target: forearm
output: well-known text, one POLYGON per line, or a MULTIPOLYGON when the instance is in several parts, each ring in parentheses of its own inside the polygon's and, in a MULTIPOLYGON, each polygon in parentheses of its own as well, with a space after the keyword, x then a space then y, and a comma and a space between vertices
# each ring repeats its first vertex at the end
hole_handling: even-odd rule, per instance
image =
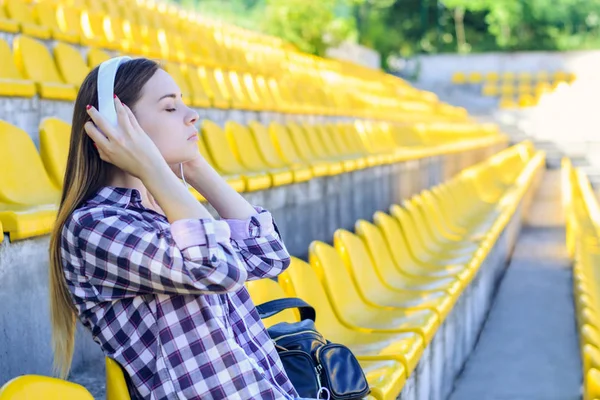
POLYGON ((214 219, 206 208, 199 202, 194 197, 169 168, 166 163, 164 166, 154 170, 146 177, 142 177, 142 181, 164 212, 170 223, 184 219, 214 219))
POLYGON ((228 219, 246 220, 257 213, 253 206, 230 186, 203 158, 190 176, 186 176, 186 180, 212 205, 219 214, 221 218, 228 219))

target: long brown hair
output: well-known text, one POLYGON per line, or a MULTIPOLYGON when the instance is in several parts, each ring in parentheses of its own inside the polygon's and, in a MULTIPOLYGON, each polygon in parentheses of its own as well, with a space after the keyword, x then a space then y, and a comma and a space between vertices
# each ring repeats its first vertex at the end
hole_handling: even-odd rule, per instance
MULTIPOLYGON (((51 318, 52 328, 52 344, 54 355, 54 372, 63 379, 67 377, 71 365, 74 349, 76 321, 76 310, 69 293, 64 275, 61 248, 62 229, 71 214, 102 187, 106 185, 113 167, 99 158, 92 141, 84 130, 84 124, 90 120, 85 108, 88 104, 98 108, 97 80, 98 66, 88 74, 80 88, 74 107, 69 151, 60 204, 50 242, 50 291, 51 318)), ((141 58, 125 62, 120 66, 116 75, 114 91, 121 101, 132 108, 139 99, 143 87, 160 66, 152 60, 141 58)))

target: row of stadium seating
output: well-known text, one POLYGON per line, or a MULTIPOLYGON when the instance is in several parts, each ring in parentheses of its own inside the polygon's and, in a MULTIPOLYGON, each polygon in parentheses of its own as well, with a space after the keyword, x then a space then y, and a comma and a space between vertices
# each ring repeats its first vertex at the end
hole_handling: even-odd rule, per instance
POLYGON ((567 248, 574 261, 573 280, 577 323, 584 381, 583 389, 584 393, 583 398, 587 400, 600 400, 600 276, 598 268, 600 261, 600 207, 585 172, 574 167, 566 157, 562 163, 562 175, 563 203, 565 207, 567 236, 567 248))
MULTIPOLYGON (((276 123, 266 126, 252 121, 247 127, 230 120, 223 129, 211 121, 203 120, 201 128, 200 152, 227 180, 238 192, 250 192, 293 183, 303 182, 315 177, 336 175, 344 172, 436 154, 443 151, 462 150, 479 146, 487 146, 506 139, 494 130, 482 131, 480 126, 471 124, 403 125, 358 121, 354 124, 333 124, 315 125, 290 123, 286 126, 276 123)), ((0 120, 0 223, 13 241, 48 233, 53 225, 59 193, 62 186, 70 140, 70 125, 56 118, 47 118, 40 124, 40 149, 39 154, 30 137, 21 129, 0 120)), ((199 200, 204 200, 198 193, 193 191, 199 200)))
POLYGON ((550 84, 555 83, 571 83, 576 79, 576 75, 572 73, 561 71, 557 71, 552 73, 547 71, 529 72, 490 72, 486 73, 476 72, 464 72, 458 71, 453 74, 451 79, 453 84, 481 84, 501 86, 517 86, 521 84, 546 83, 550 84))
MULTIPOLYGON (((290 267, 274 281, 266 280, 247 282, 255 304, 287 296, 300 297, 316 308, 317 327, 328 339, 348 345, 359 358, 372 389, 369 399, 386 400, 396 399, 402 393, 404 399, 446 397, 476 338, 476 329, 482 321, 490 301, 489 287, 496 282, 510 250, 499 246, 501 235, 529 190, 534 186, 544 162, 544 153, 535 151, 528 141, 500 152, 484 162, 464 170, 452 180, 414 196, 402 206, 393 204, 389 213, 376 212, 372 223, 364 220, 356 221, 355 233, 339 229, 334 235, 333 246, 315 241, 310 248, 309 263, 294 258, 290 267)), ((0 391, 0 398, 13 400, 12 393, 31 391, 32 398, 42 398, 51 391, 66 398, 86 400, 91 398, 85 389, 77 385, 46 377, 24 376, 9 382, 0 391)), ((107 359, 107 400, 123 400, 129 397, 121 369, 114 361, 107 359)), ((268 326, 277 322, 298 320, 295 312, 287 311, 265 321, 268 326)))
MULTIPOLYGON (((185 102, 191 106, 202 108, 235 109, 255 111, 267 111, 298 114, 310 114, 364 117, 376 117, 397 120, 425 120, 434 115, 436 119, 453 120, 466 120, 466 110, 438 102, 434 94, 419 91, 397 78, 381 76, 376 80, 341 74, 335 71, 313 67, 300 70, 293 60, 301 56, 290 54, 290 59, 274 62, 272 70, 268 74, 202 65, 195 65, 169 61, 163 63, 165 70, 170 73, 182 90, 185 102)), ((80 85, 91 68, 110 58, 112 54, 96 48, 80 49, 60 41, 50 45, 26 36, 20 35, 13 38, 11 50, 7 42, 0 38, 0 56, 4 61, 0 73, 0 96, 31 97, 37 94, 40 98, 54 100, 73 101, 80 85)))

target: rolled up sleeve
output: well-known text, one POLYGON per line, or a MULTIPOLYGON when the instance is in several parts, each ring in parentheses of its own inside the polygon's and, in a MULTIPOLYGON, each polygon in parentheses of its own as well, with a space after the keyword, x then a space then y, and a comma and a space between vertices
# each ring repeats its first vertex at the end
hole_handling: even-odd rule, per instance
POLYGON ((234 247, 238 249, 244 261, 244 265, 247 271, 249 280, 275 277, 285 270, 290 265, 290 256, 283 242, 280 237, 276 224, 270 212, 259 207, 255 207, 256 214, 245 220, 227 219, 222 220, 229 226, 231 238, 234 247))

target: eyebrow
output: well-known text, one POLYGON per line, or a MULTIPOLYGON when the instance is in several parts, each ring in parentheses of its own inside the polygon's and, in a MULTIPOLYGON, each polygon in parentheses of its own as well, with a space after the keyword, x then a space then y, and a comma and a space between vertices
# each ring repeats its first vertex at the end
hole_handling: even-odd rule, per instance
POLYGON ((158 103, 159 102, 164 99, 166 98, 170 98, 177 99, 177 95, 173 93, 172 94, 168 94, 164 95, 158 99, 158 103))

